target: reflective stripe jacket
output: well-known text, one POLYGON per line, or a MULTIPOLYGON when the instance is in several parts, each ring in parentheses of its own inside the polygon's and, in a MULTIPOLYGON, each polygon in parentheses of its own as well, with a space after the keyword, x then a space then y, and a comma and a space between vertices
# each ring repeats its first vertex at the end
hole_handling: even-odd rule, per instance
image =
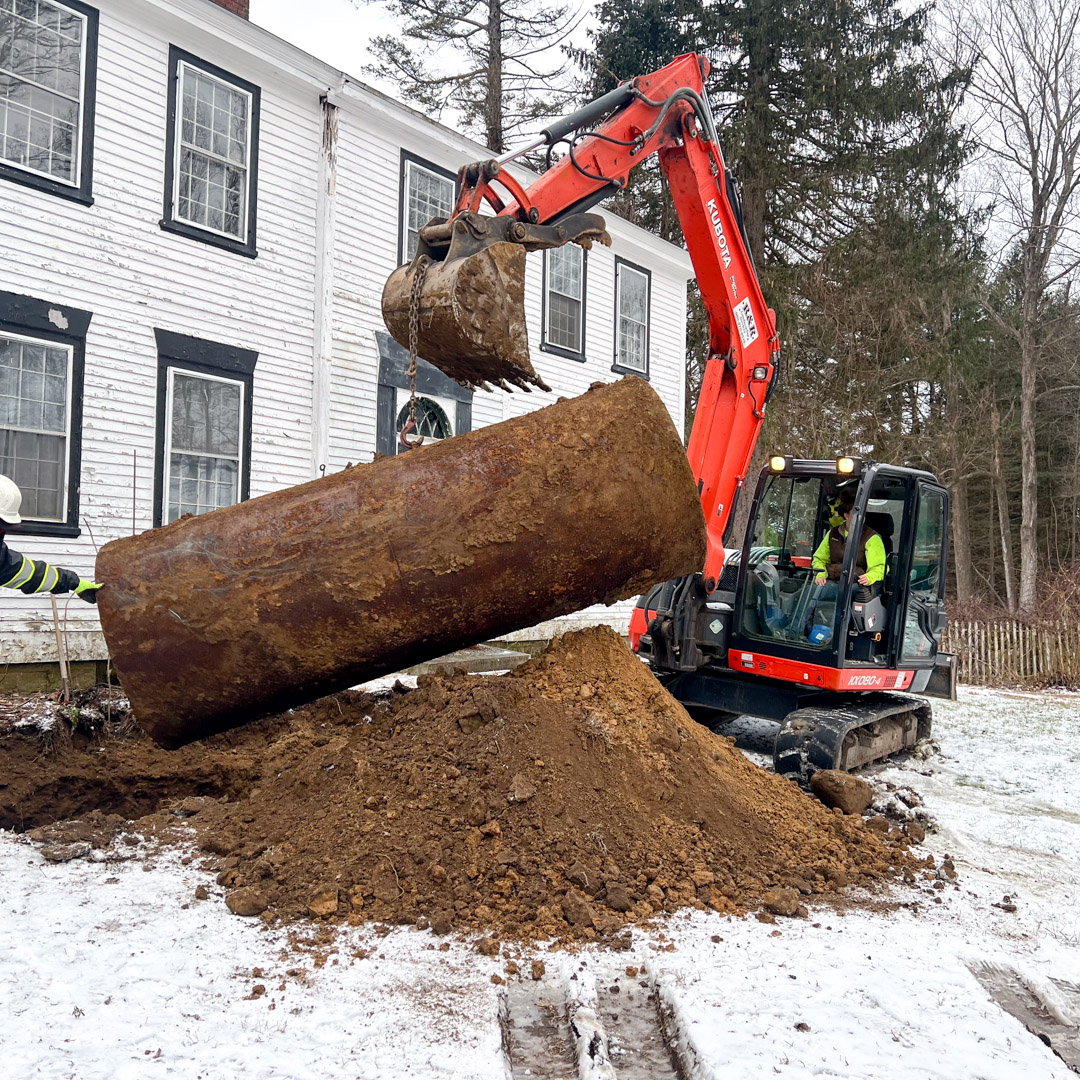
POLYGON ((30 559, 11 549, 4 541, 4 533, 0 530, 0 586, 17 589, 28 595, 39 593, 62 593, 76 590, 81 578, 72 571, 53 566, 41 560, 30 559))
MULTIPOLYGON (((886 567, 886 555, 883 542, 879 534, 868 527, 864 527, 856 560, 856 569, 868 578, 869 583, 873 584, 884 579, 886 567)), ((847 536, 842 527, 829 530, 812 557, 812 568, 828 573, 831 580, 839 580, 847 536)))

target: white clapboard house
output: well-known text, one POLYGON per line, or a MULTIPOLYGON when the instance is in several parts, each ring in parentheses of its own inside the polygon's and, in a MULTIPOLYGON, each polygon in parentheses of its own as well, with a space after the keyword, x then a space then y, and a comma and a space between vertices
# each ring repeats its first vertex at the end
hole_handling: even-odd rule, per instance
MULTIPOLYGON (((0 0, 0 469, 23 488, 25 525, 6 537, 14 548, 91 576, 97 548, 114 538, 248 499, 393 450, 407 396, 406 353, 386 335, 379 307, 382 285, 393 267, 410 257, 420 224, 451 209, 459 166, 489 156, 479 144, 380 94, 247 21, 243 0, 0 0)), ((575 246, 530 259, 527 299, 534 364, 557 395, 574 395, 629 371, 651 380, 681 431, 688 258, 684 252, 617 218, 608 218, 614 246, 585 253, 575 246)), ((419 377, 424 434, 441 439, 550 403, 553 394, 471 393, 426 366, 419 377)), ((0 665, 55 660, 57 651, 50 600, 0 589, 0 665)), ((106 650, 94 607, 60 598, 71 659, 102 659, 106 650)), ((627 606, 583 614, 626 626, 627 606)))

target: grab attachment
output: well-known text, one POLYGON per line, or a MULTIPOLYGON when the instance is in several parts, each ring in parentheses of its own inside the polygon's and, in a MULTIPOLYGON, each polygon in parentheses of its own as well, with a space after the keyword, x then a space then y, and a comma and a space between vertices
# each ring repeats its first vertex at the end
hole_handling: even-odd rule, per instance
POLYGON ((530 358, 524 305, 525 253, 575 242, 589 248, 594 241, 611 244, 601 215, 575 214, 556 225, 540 225, 463 210, 450 220, 434 220, 420 230, 416 254, 410 263, 396 269, 386 283, 382 297, 383 316, 390 333, 401 344, 409 348, 410 314, 416 317, 418 354, 456 381, 472 389, 490 389, 490 383, 510 391, 510 383, 528 392, 532 386, 549 389, 533 368, 530 358), (412 296, 415 279, 426 264, 417 299, 412 296))

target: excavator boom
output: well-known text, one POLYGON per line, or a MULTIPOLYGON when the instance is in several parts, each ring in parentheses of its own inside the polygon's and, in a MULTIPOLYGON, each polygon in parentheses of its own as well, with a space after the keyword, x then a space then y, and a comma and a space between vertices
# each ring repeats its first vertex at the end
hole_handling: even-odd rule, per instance
POLYGON ((709 318, 709 354, 688 451, 706 521, 709 545, 704 570, 706 586, 713 588, 725 561, 723 535, 758 438, 778 352, 774 313, 766 306, 741 227, 737 194, 726 171, 704 87, 709 62, 695 54, 685 54, 651 75, 639 76, 544 131, 539 145, 569 144, 566 154, 526 188, 498 161, 470 163, 459 172, 460 194, 452 216, 424 226, 413 262, 396 270, 384 288, 383 309, 388 328, 400 342, 464 384, 546 388, 530 364, 524 312, 524 253, 570 243, 609 242, 601 217, 587 211, 626 184, 630 171, 656 153, 667 179, 709 318))

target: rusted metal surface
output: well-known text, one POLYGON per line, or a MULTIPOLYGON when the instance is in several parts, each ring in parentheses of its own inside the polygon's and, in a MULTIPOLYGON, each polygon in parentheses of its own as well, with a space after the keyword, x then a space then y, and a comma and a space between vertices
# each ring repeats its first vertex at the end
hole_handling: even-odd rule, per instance
POLYGON ((163 746, 174 747, 340 689, 590 605, 635 595, 654 584, 701 568, 705 547, 702 510, 681 441, 660 399, 644 380, 630 377, 522 417, 136 536, 110 542, 99 553, 95 578, 106 583, 98 604, 110 651, 140 724, 163 746))
MULTIPOLYGON (((530 360, 524 306, 525 249, 519 244, 501 241, 467 256, 427 264, 420 298, 417 350, 422 357, 461 384, 475 388, 495 384, 509 390, 508 382, 528 391, 531 385, 548 389, 535 371, 530 360)), ((395 339, 408 348, 410 299, 419 264, 415 261, 394 271, 383 288, 382 309, 385 323, 395 339)))

